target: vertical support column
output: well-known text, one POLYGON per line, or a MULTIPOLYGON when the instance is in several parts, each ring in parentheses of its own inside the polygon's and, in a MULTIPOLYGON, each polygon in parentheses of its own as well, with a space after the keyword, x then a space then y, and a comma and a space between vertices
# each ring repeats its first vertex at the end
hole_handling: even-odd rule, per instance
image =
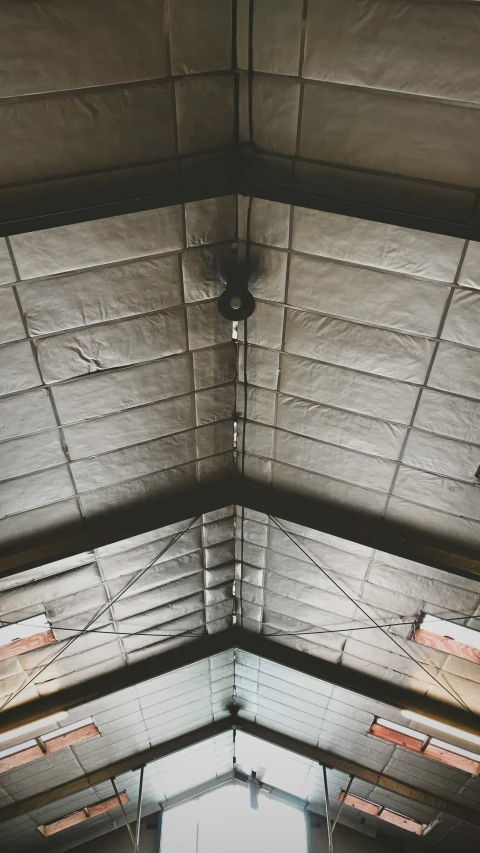
POLYGON ((338 821, 346 800, 346 798, 350 790, 352 784, 355 776, 351 775, 348 783, 344 793, 344 797, 341 803, 334 822, 332 828, 332 837, 334 832, 337 825, 338 821))
POLYGON ((162 828, 163 822, 163 809, 160 805, 160 810, 157 817, 157 821, 156 844, 156 849, 155 853, 161 853, 162 828))
POLYGON ((136 836, 135 840, 136 848, 137 853, 138 853, 139 849, 140 834, 141 828, 141 814, 142 804, 143 786, 145 766, 142 766, 140 770, 139 790, 138 799, 137 809, 136 828, 136 836))
POLYGON ((133 835, 131 827, 127 816, 120 796, 114 779, 112 776, 111 780, 114 791, 117 798, 120 806, 122 810, 123 815, 125 819, 125 823, 134 849, 134 853, 136 853, 137 849, 135 839, 133 835))
POLYGON ((333 838, 331 816, 328 786, 327 771, 326 767, 322 764, 323 775, 326 806, 327 827, 328 837, 328 847, 329 853, 334 853, 333 846, 333 838))

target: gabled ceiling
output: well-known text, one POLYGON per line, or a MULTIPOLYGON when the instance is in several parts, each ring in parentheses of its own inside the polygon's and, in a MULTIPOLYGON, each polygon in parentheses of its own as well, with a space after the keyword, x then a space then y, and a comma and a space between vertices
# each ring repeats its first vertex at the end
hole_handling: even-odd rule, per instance
MULTIPOLYGON (((71 723, 93 716, 101 737, 0 775, 0 811, 7 851, 66 849, 123 823, 117 810, 45 839, 35 827, 112 796, 111 775, 130 796, 126 814, 135 818, 139 763, 147 762, 144 810, 149 814, 203 788, 260 768, 265 786, 315 812, 326 813, 319 763, 329 764, 332 798, 355 776, 351 792, 427 824, 438 851, 478 845, 478 779, 368 734, 375 715, 406 724, 399 712, 404 707, 476 732, 480 703, 478 663, 412 642, 412 630, 423 612, 476 629, 480 618, 479 375, 478 69, 476 62, 480 9, 476 3, 325 0, 100 0, 0 2, 2 165, 0 169, 0 618, 5 625, 46 614, 55 643, 0 659, 0 730, 66 709, 71 723), (247 323, 231 324, 216 310, 233 244, 248 263, 256 310, 247 323)), ((405 831, 368 816, 366 830, 405 839, 405 831)), ((345 807, 340 820, 362 830, 362 813, 345 807)))

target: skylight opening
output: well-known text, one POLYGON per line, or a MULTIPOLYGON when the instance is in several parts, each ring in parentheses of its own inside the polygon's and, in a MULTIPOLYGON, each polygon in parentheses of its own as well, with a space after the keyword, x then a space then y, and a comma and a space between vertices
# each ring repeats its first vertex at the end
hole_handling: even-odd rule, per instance
POLYGON ((34 739, 27 741, 17 745, 0 751, 0 766, 2 759, 23 751, 28 749, 37 747, 37 741, 34 739))
POLYGON ((369 730, 370 734, 381 740, 423 755, 427 757, 477 776, 480 774, 480 755, 447 743, 423 733, 383 719, 379 718, 374 720, 369 730))
POLYGON ((56 642, 56 639, 49 622, 45 614, 42 613, 25 620, 10 624, 4 624, 0 629, 0 660, 19 655, 37 648, 41 648, 56 642))
POLYGON ((380 805, 356 796, 341 791, 338 796, 338 800, 348 806, 355 808, 360 811, 385 821, 417 835, 423 835, 428 826, 399 813, 394 812, 380 805))
POLYGON ((413 642, 456 656, 475 663, 480 663, 480 631, 449 621, 439 619, 430 614, 424 613, 418 627, 414 629, 411 638, 413 642))
POLYGON ((425 739, 426 735, 417 730, 411 729, 406 726, 392 722, 382 718, 377 718, 376 723, 380 726, 399 733, 421 741, 422 743, 425 739))
MULTIPOLYGON (((36 827, 41 834, 48 837, 83 822, 120 807, 120 804, 116 796, 115 796, 88 806, 81 810, 69 814, 64 817, 43 825, 36 827)), ((124 791, 118 795, 122 804, 126 804, 130 801, 127 793, 124 791)))
POLYGON ((0 774, 32 762, 47 755, 52 754, 68 747, 72 747, 98 736, 100 733, 92 718, 90 717, 76 723, 60 728, 0 751, 0 774))
POLYGON ((33 617, 11 624, 7 624, 0 628, 0 647, 14 641, 35 635, 37 633, 50 629, 51 627, 45 613, 41 613, 33 617))
POLYGON ((42 741, 47 742, 56 738, 89 726, 93 724, 95 725, 92 717, 88 717, 80 721, 54 730, 42 736, 42 741))

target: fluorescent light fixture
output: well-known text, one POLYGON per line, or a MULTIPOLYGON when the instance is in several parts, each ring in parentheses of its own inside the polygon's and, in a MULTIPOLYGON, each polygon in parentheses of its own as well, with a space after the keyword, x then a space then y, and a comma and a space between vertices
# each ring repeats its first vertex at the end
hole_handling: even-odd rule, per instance
POLYGON ((0 742, 2 743, 16 738, 35 730, 46 727, 51 724, 65 719, 69 716, 67 711, 64 711, 38 720, 7 732, 0 734, 0 742))
POLYGON ((480 737, 471 733, 443 723, 434 719, 424 716, 408 710, 402 710, 401 712, 402 716, 420 723, 454 737, 465 740, 476 745, 480 745, 480 737))

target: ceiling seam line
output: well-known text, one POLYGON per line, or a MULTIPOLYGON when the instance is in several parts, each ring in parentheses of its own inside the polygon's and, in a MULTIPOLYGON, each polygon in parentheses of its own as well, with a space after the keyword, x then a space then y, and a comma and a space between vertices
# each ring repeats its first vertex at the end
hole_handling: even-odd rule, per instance
MULTIPOLYGON (((387 494, 375 487, 362 485, 345 480, 340 479, 330 474, 326 474, 301 467, 285 461, 276 460, 277 463, 290 469, 307 473, 310 475, 365 491, 370 493, 387 497, 387 494)), ((460 519, 470 521, 477 525, 480 521, 464 514, 454 513, 447 510, 436 507, 429 504, 427 508, 447 516, 453 519, 460 519)), ((425 504, 415 501, 410 498, 401 498, 410 505, 419 506, 425 506, 425 504)), ((268 461, 268 457, 255 453, 251 452, 247 455, 268 461)), ((454 481, 453 478, 448 478, 455 482, 458 482, 465 485, 470 485, 462 481, 454 481)), ((439 546, 440 551, 442 546, 439 546)))
POLYGON ((355 93, 366 93, 371 95, 399 100, 408 100, 417 103, 424 103, 436 106, 444 106, 475 111, 480 109, 480 103, 476 101, 465 101, 453 98, 446 98, 439 96, 422 93, 409 92, 396 89, 380 88, 364 84, 349 83, 338 80, 327 80, 316 77, 304 77, 300 75, 286 74, 280 72, 257 70, 256 73, 263 77, 277 78, 293 81, 300 84, 304 81, 313 88, 334 88, 355 93))
MULTIPOLYGON (((323 446, 336 448, 371 459, 392 463, 396 463, 397 459, 394 456, 379 452, 375 453, 335 441, 332 439, 321 438, 309 432, 303 432, 299 433, 295 432, 291 429, 262 421, 257 421, 249 420, 248 423, 261 428, 269 430, 273 430, 302 439, 305 439, 323 446)), ((431 468, 423 468, 411 462, 403 464, 410 469, 420 471, 430 472, 449 480, 460 483, 472 484, 473 481, 436 471, 431 468)), ((460 439, 451 439, 453 443, 460 444, 465 444, 480 449, 480 445, 460 439)), ((427 435, 436 437, 437 433, 432 433, 427 430, 417 430, 427 435)), ((364 488, 370 488, 376 491, 375 487, 364 486, 364 488)), ((375 422, 388 423, 371 418, 375 422)), ((349 410, 336 409, 336 411, 342 411, 349 412, 349 410)), ((296 400, 301 399, 286 394, 296 400)), ((289 463, 294 467, 302 467, 289 463)), ((307 401, 312 403, 315 405, 314 401, 307 401)), ((411 427, 416 431, 417 428, 411 427)), ((253 453, 250 455, 258 455, 253 453)))
MULTIPOLYGON (((64 388, 79 381, 93 377, 117 375, 124 371, 133 370, 169 362, 175 360, 187 359, 189 353, 185 350, 156 358, 148 361, 144 361, 122 365, 93 373, 82 374, 50 383, 42 382, 37 385, 15 391, 9 392, 1 396, 0 400, 12 399, 27 393, 59 387, 64 388)), ((173 399, 179 396, 195 393, 195 389, 167 397, 154 399, 150 401, 118 410, 108 411, 102 414, 64 423, 63 427, 71 427, 97 420, 108 416, 125 412, 173 399)), ((219 349, 228 344, 228 340, 211 346, 198 348, 192 352, 200 352, 212 349, 219 349)), ((214 385, 199 389, 196 394, 218 386, 214 385)), ((14 341, 13 344, 23 342, 25 338, 20 341, 14 341)), ((228 380, 225 385, 234 381, 228 380)), ((28 435, 37 433, 28 433, 28 435)))
MULTIPOLYGON (((305 354, 292 351, 288 351, 282 354, 293 359, 302 359, 311 364, 330 367, 337 370, 342 370, 381 381, 383 380, 389 383, 397 383, 410 387, 421 388, 422 384, 417 381, 387 376, 386 374, 372 374, 367 371, 352 365, 343 365, 312 357, 305 354)), ((440 394, 478 403, 476 398, 453 391, 432 387, 428 389, 440 394)), ((254 348, 262 351, 279 352, 279 350, 263 345, 256 343, 250 345, 254 348)), ((453 342, 448 342, 455 346, 464 346, 458 345, 453 342)), ((389 330, 384 328, 385 331, 395 331, 389 330)), ((262 388, 266 386, 257 386, 262 388)), ((316 402, 315 400, 311 401, 308 402, 316 402)))
MULTIPOLYGON (((280 396, 283 362, 283 355, 285 348, 287 321, 287 310, 283 306, 282 328, 280 348, 278 355, 278 364, 276 382, 276 390, 274 399, 272 457, 269 468, 269 482, 273 486, 273 474, 275 461, 277 454, 277 440, 278 404, 280 396)), ((288 238, 287 243, 287 262, 285 276, 285 302, 287 302, 290 281, 291 259, 291 249, 293 241, 294 215, 294 207, 290 204, 289 209, 288 238)), ((265 603, 267 579, 267 562, 266 557, 262 573, 262 601, 260 627, 260 632, 265 634, 265 603)), ((303 25, 305 30, 306 11, 309 0, 304 0, 303 7, 303 25)), ((297 141, 299 145, 300 133, 300 114, 298 118, 297 141)), ((301 46, 299 63, 303 62, 303 49, 301 46)), ((267 548, 270 540, 270 533, 267 528, 267 548)))
MULTIPOLYGON (((421 274, 416 272, 404 272, 400 270, 367 263, 361 260, 355 261, 303 249, 296 249, 291 246, 280 246, 262 242, 258 240, 252 240, 252 246, 269 249, 276 253, 283 255, 290 253, 295 257, 308 260, 314 263, 318 261, 320 265, 323 261, 332 266, 367 272, 373 272, 400 282, 408 279, 423 284, 429 284, 433 286, 450 288, 454 286, 464 291, 478 292, 476 288, 460 283, 455 284, 451 281, 421 274)), ((289 203, 285 206, 291 207, 295 210, 297 206, 289 203)), ((309 209, 298 206, 301 211, 309 209)), ((262 200, 253 196, 256 201, 262 200)), ((280 204, 280 202, 272 202, 272 204, 280 204)), ((4 286, 9 286, 6 282, 4 286)))
MULTIPOLYGON (((195 458, 190 461, 172 466, 168 468, 158 469, 148 474, 133 477, 127 480, 120 481, 106 486, 101 486, 87 491, 77 492, 73 495, 57 499, 38 505, 31 506, 3 516, 0 520, 8 519, 49 506, 59 505, 70 501, 75 497, 81 498, 83 496, 101 491, 106 488, 110 488, 111 485, 118 485, 141 480, 148 476, 168 471, 183 469, 195 463, 195 458)), ((230 449, 201 458, 202 460, 213 459, 219 456, 225 456, 230 453, 230 449)), ((14 479, 24 479, 37 473, 45 473, 41 471, 30 473, 14 479)), ((181 435, 185 432, 192 432, 194 428, 180 433, 172 433, 171 436, 181 435)), ((89 519, 85 516, 85 521, 88 526, 89 519)), ((51 469, 44 469, 47 471, 51 469)))
MULTIPOLYGON (((295 159, 300 163, 305 163, 310 165, 327 167, 342 172, 366 175, 370 177, 377 177, 397 180, 407 184, 415 184, 426 189, 437 188, 449 190, 456 190, 472 196, 472 203, 480 187, 474 187, 463 184, 450 183, 430 178, 423 178, 412 175, 373 169, 366 167, 328 160, 317 159, 299 154, 295 159)), ((255 145, 255 154, 266 155, 277 160, 290 160, 294 155, 288 153, 275 151, 255 145)), ((313 196, 320 195, 319 193, 309 193, 300 187, 292 190, 299 195, 313 196)), ((424 220, 434 220, 433 215, 420 213, 415 215, 424 220)), ((266 72, 256 71, 257 76, 269 77, 276 76, 266 72)), ((284 186, 271 185, 270 189, 285 190, 284 186)), ((358 204, 369 208, 371 205, 359 201, 358 204)), ((285 75, 277 75, 286 80, 292 79, 285 75)), ((260 185, 259 181, 255 178, 254 185, 260 185)), ((467 225, 466 220, 458 224, 467 225)), ((402 214, 408 215, 407 211, 401 211, 402 214)), ((306 85, 311 81, 305 80, 306 85)), ((447 224, 450 220, 444 220, 447 224)), ((346 198, 341 200, 347 202, 346 198)))
MULTIPOLYGON (((398 458, 397 465, 389 489, 387 498, 382 515, 382 521, 386 516, 390 501, 394 491, 397 479, 403 463, 402 462, 406 448, 418 411, 424 390, 428 387, 428 383, 434 366, 440 344, 442 340, 441 337, 447 318, 454 294, 453 286, 450 290, 439 324, 434 346, 424 380, 418 392, 417 398, 398 458)), ((466 240, 464 244, 457 268, 454 280, 454 284, 458 283, 462 268, 469 244, 469 240, 466 240)))
MULTIPOLYGON (((385 417, 377 416, 331 403, 301 396, 291 391, 277 390, 268 386, 250 382, 250 387, 269 394, 279 395, 292 400, 326 409, 364 419, 374 423, 406 429, 409 424, 398 420, 389 420, 385 417)), ((464 438, 460 438, 443 433, 437 433, 427 428, 416 425, 412 429, 426 435, 446 439, 454 443, 475 446, 480 446, 480 443, 464 438)), ((344 445, 338 445, 371 456, 378 455, 344 445)), ((271 424, 266 421, 250 421, 259 425, 272 428, 271 424)), ((326 444, 333 443, 324 439, 314 439, 326 444)), ((305 433, 295 434, 313 438, 315 437, 305 433)), ((437 391, 442 395, 448 392, 437 391)), ((394 457, 382 457, 381 458, 391 459, 394 457)), ((438 389, 430 389, 436 391, 438 389)))
POLYGON ((209 71, 200 71, 192 73, 176 74, 169 73, 163 77, 149 77, 74 88, 66 89, 55 89, 30 93, 17 93, 0 97, 0 105, 31 103, 44 100, 73 98, 101 94, 124 89, 146 88, 151 86, 166 87, 173 81, 181 80, 202 79, 216 77, 228 77, 232 69, 217 69, 209 71))
MULTIPOLYGON (((446 343, 456 348, 466 349, 476 353, 480 352, 480 346, 442 338, 437 335, 416 331, 412 331, 354 318, 339 315, 311 308, 289 304, 257 297, 256 302, 270 306, 277 305, 288 311, 310 314, 316 317, 329 319, 350 325, 353 325, 382 332, 392 333, 403 337, 414 338, 420 341, 429 341, 435 344, 446 343)), ((423 387, 422 383, 409 380, 402 380, 418 386, 423 387)), ((472 289, 464 287, 464 291, 476 293, 472 289)), ((384 376, 395 381, 403 381, 394 377, 384 376)), ((288 354, 306 357, 301 354, 292 352, 288 354)), ((353 369, 346 365, 337 365, 346 369, 353 369)), ((383 374, 368 374, 375 376, 383 376, 383 374)), ((453 287, 449 286, 449 290, 453 293, 453 287)))
MULTIPOLYGON (((77 268, 70 268, 40 275, 28 276, 22 279, 18 271, 18 284, 31 285, 47 281, 55 283, 64 278, 73 279, 89 273, 95 274, 100 271, 106 271, 120 267, 128 267, 132 265, 158 260, 173 258, 179 254, 184 255, 195 254, 199 248, 219 248, 231 243, 227 240, 218 240, 197 245, 187 246, 151 252, 144 254, 130 256, 116 260, 88 264, 77 268)), ((9 287, 12 282, 3 282, 0 287, 9 287)), ((181 207, 182 202, 178 202, 170 207, 181 207)), ((5 237, 5 239, 11 242, 11 237, 5 237)), ((15 270, 16 262, 11 261, 15 270)), ((100 320, 101 325, 106 321, 100 320)), ((98 220, 86 220, 89 222, 98 220)), ((32 0, 25 0, 26 3, 32 0)), ((15 237, 20 235, 10 235, 15 237)), ((84 223, 75 223, 79 225, 84 223)))
MULTIPOLYGON (((450 621, 454 621, 462 619, 467 619, 480 618, 475 614, 467 614, 462 616, 459 610, 453 611, 456 615, 451 618, 446 616, 435 617, 441 621, 445 619, 450 619, 450 621)), ((353 552, 348 552, 334 546, 328 545, 328 548, 335 551, 339 557, 343 555, 346 564, 348 565, 350 556, 357 557, 353 552)), ((456 586, 453 581, 445 580, 439 580, 438 583, 452 588, 457 593, 461 587, 456 586)), ((284 553, 268 544, 267 548, 273 555, 284 556, 284 553)), ((311 544, 319 544, 317 540, 308 537, 301 534, 296 534, 301 538, 311 544)), ((386 566, 392 568, 383 558, 377 557, 377 561, 386 566)), ((303 565, 309 565, 309 562, 297 557, 295 560, 303 565)), ((353 580, 358 579, 353 573, 345 576, 348 580, 353 580)), ((430 602, 431 605, 437 607, 442 610, 448 610, 448 608, 430 602)), ((415 575, 407 569, 401 571, 407 574, 415 575)), ((340 575, 338 570, 332 569, 333 574, 340 575)), ((255 569, 255 563, 246 563, 255 569)), ((478 578, 472 578, 473 582, 478 584, 478 578)), ((467 591, 473 595, 478 594, 472 590, 467 591)), ((278 570, 276 573, 281 574, 278 570)))
MULTIPOLYGON (((75 500, 83 531, 88 539, 87 521, 84 510, 76 484, 71 465, 72 462, 70 452, 54 397, 50 388, 46 388, 48 399, 57 427, 60 444, 65 461, 61 465, 61 469, 66 468, 73 493, 64 500, 75 500)), ((43 383, 43 376, 38 356, 37 348, 29 333, 27 321, 16 285, 12 288, 20 316, 32 356, 39 378, 43 383)), ((19 276, 19 270, 10 240, 7 236, 5 240, 14 270, 17 280, 19 276)), ((28 686, 28 678, 25 686, 28 686)), ((2 703, 0 710, 4 707, 2 703)))
MULTIPOLYGON (((56 330, 38 334, 30 334, 29 336, 32 341, 38 341, 42 342, 46 340, 61 339, 75 332, 80 332, 93 329, 94 331, 100 327, 109 327, 116 324, 123 324, 159 314, 165 314, 185 310, 187 306, 192 307, 211 303, 215 302, 216 297, 187 303, 183 295, 182 301, 139 313, 127 315, 115 318, 102 320, 78 326, 73 326, 66 329, 56 330)), ((57 381, 52 380, 51 384, 56 384, 59 382, 68 382, 71 377, 57 381)), ((15 341, 1 343, 0 348, 6 347, 9 343, 17 343, 15 341)), ((181 261, 182 251, 176 253, 181 261)), ((172 357, 178 354, 174 352, 169 356, 164 357, 172 357)), ((30 284, 27 280, 21 283, 30 284)), ((145 256, 145 260, 149 260, 149 256, 145 256)))

